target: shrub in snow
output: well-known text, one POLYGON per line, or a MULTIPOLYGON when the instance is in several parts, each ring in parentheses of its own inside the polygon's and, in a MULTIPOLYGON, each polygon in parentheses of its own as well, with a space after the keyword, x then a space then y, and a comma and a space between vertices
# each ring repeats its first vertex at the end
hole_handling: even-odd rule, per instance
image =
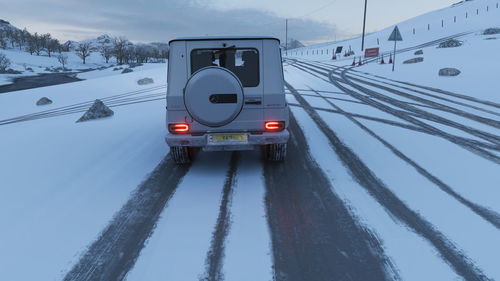
POLYGON ((98 119, 113 116, 114 114, 115 113, 100 100, 98 98, 93 104, 87 111, 77 122, 82 122, 90 120, 98 119))
POLYGON ((500 34, 500 28, 490 28, 486 29, 483 33, 483 35, 489 35, 500 34))
POLYGON ((122 74, 127 73, 133 72, 133 70, 129 68, 125 68, 121 73, 124 73, 122 74))
POLYGON ((62 65, 62 69, 65 69, 66 64, 67 66, 68 60, 68 56, 62 53, 61 53, 57 56, 58 62, 62 65))
POLYGON ((50 99, 46 97, 43 97, 37 101, 36 105, 38 106, 52 104, 52 100, 50 100, 50 99))
POLYGON ((463 45, 463 42, 459 41, 455 39, 452 39, 448 40, 439 44, 438 48, 448 48, 459 47, 463 45))
POLYGON ((141 63, 132 63, 128 65, 130 66, 128 67, 132 68, 139 67, 139 66, 143 66, 143 64, 141 63))
POLYGON ((10 69, 8 69, 4 71, 0 71, 0 73, 9 74, 20 74, 24 73, 22 71, 18 71, 8 68, 10 69))
POLYGON ((423 50, 419 50, 415 52, 414 55, 423 55, 423 50))
POLYGON ((0 53, 0 73, 4 73, 6 72, 8 67, 10 67, 11 63, 9 59, 3 54, 0 53))
POLYGON ((461 71, 455 68, 444 68, 439 71, 439 76, 458 76, 461 72, 461 71))
POLYGON ((151 78, 144 78, 142 79, 141 79, 137 81, 138 85, 142 85, 153 84, 154 82, 155 81, 151 78))
POLYGON ((123 69, 124 68, 119 67, 117 67, 112 70, 115 71, 123 69))
POLYGON ((403 64, 410 64, 419 63, 424 61, 424 58, 422 57, 418 57, 416 58, 410 59, 403 62, 403 64))

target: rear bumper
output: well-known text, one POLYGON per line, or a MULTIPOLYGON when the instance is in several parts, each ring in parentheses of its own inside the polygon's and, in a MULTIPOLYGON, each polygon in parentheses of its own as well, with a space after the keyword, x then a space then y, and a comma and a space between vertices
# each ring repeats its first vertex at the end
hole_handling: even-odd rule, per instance
POLYGON ((168 133, 165 138, 166 142, 169 146, 178 146, 201 147, 206 151, 247 150, 252 150, 261 145, 272 144, 280 144, 288 142, 290 135, 287 129, 283 130, 285 131, 273 133, 252 134, 248 133, 248 142, 244 143, 223 143, 215 145, 208 143, 208 133, 200 136, 184 135, 175 135, 168 133))

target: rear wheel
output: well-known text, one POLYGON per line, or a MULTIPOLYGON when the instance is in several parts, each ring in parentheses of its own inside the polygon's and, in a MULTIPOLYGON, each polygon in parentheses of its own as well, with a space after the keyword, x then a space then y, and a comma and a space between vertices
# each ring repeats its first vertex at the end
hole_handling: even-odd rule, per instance
POLYGON ((170 148, 170 150, 173 160, 178 164, 187 164, 191 163, 193 157, 192 156, 192 148, 184 146, 175 146, 170 148))
POLYGON ((269 144, 264 146, 263 148, 264 156, 265 160, 275 162, 280 162, 284 160, 286 156, 287 150, 287 144, 285 143, 283 144, 269 144))

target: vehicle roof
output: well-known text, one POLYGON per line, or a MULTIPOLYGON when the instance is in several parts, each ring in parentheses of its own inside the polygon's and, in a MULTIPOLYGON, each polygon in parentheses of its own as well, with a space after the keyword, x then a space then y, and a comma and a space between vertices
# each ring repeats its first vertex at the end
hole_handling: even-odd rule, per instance
POLYGON ((227 40, 276 40, 280 43, 280 40, 274 37, 264 36, 204 36, 202 37, 182 37, 174 39, 169 41, 169 44, 175 41, 208 41, 227 40))

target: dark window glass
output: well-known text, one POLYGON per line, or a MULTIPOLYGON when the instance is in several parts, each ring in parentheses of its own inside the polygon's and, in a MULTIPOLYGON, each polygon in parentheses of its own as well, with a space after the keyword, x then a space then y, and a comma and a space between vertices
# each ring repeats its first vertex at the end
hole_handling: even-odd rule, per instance
POLYGON ((223 49, 196 49, 191 52, 191 75, 202 68, 209 66, 218 66, 223 67, 233 72, 240 80, 244 87, 254 87, 258 86, 260 82, 259 67, 259 54, 256 49, 244 48, 227 48, 223 49))

